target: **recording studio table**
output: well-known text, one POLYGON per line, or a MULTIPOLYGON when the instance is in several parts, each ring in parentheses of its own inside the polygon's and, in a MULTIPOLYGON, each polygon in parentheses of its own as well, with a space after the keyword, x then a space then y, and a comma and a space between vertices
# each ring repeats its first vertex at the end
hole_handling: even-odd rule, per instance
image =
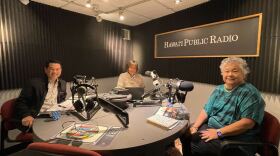
MULTIPOLYGON (((179 124, 171 130, 167 130, 160 127, 147 122, 147 118, 151 116, 158 110, 159 106, 140 106, 134 107, 130 106, 126 111, 128 112, 129 116, 129 123, 128 128, 125 128, 118 133, 111 142, 111 143, 105 146, 93 145, 93 143, 77 143, 73 142, 69 144, 87 149, 96 151, 106 156, 109 155, 122 155, 145 156, 151 156, 164 155, 165 147, 171 143, 183 133, 184 133, 190 121, 186 120, 181 120, 179 124)), ((49 139, 63 130, 62 124, 66 127, 72 123, 68 121, 76 121, 77 124, 82 122, 75 116, 71 114, 64 114, 58 121, 53 121, 48 118, 36 118, 33 125, 34 141, 49 141, 49 139)), ((109 112, 105 112, 101 108, 93 117, 88 123, 97 124, 103 126, 116 126, 123 127, 122 125, 115 115, 109 112)))

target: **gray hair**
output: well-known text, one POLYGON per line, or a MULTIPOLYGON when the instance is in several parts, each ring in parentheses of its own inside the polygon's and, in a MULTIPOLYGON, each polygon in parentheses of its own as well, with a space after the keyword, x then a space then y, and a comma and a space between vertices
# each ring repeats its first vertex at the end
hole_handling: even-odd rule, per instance
POLYGON ((246 60, 243 59, 239 57, 230 57, 226 58, 221 61, 220 67, 221 73, 224 68, 224 65, 230 63, 234 62, 238 63, 242 71, 246 78, 247 76, 247 75, 250 71, 250 70, 246 61, 246 60))
POLYGON ((134 60, 129 60, 127 64, 127 70, 131 65, 135 65, 138 71, 138 63, 134 60))

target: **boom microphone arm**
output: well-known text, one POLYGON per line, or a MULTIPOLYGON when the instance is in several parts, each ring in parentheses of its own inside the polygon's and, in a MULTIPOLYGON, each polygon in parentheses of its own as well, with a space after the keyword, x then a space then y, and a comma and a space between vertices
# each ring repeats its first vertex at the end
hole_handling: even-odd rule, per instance
POLYGON ((141 96, 143 100, 146 96, 147 97, 150 96, 154 94, 158 91, 160 90, 160 88, 164 85, 161 85, 157 86, 154 88, 148 91, 141 96))
POLYGON ((115 114, 118 119, 119 119, 123 126, 127 128, 129 123, 129 117, 128 113, 124 110, 118 107, 109 101, 102 98, 98 98, 99 102, 100 105, 107 110, 115 114))

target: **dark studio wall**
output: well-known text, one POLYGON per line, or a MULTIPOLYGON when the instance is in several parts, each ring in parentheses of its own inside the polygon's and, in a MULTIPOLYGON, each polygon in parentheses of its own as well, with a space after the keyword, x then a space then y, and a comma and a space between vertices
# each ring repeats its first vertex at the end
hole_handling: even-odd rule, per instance
POLYGON ((280 24, 280 0, 214 0, 195 7, 142 24, 133 28, 112 22, 104 21, 100 23, 96 22, 95 18, 32 2, 26 6, 22 4, 17 0, 0 0, 0 90, 5 89, 22 87, 29 78, 40 76, 43 72, 42 68, 45 61, 49 58, 56 58, 62 60, 63 64, 63 78, 70 81, 74 74, 84 74, 98 78, 105 77, 114 76, 125 70, 125 62, 134 56, 140 65, 140 72, 142 73, 146 70, 156 69, 161 77, 178 78, 186 80, 214 84, 218 84, 222 83, 220 72, 218 67, 222 58, 196 58, 174 59, 154 59, 154 35, 159 33, 230 19, 262 12, 263 14, 260 57, 254 58, 245 58, 248 62, 251 69, 248 80, 263 91, 275 93, 280 93, 280 48, 279 44, 280 24), (133 49, 132 48, 132 41, 125 41, 121 39, 121 28, 132 29, 133 49))
POLYGON ((43 66, 46 60, 50 58, 55 58, 61 60, 63 64, 63 72, 62 77, 68 81, 72 80, 73 75, 78 74, 83 74, 89 76, 93 76, 97 78, 115 76, 125 70, 126 62, 133 57, 132 48, 132 41, 128 41, 122 40, 121 33, 122 28, 130 29, 130 27, 111 22, 105 21, 98 23, 95 18, 49 6, 36 3, 31 1, 28 5, 24 5, 17 0, 0 0, 0 86, 0 90, 4 89, 17 88, 21 87, 32 77, 40 77, 43 73, 43 66))
POLYGON ((154 35, 160 33, 206 24, 259 13, 263 13, 262 28, 261 38, 260 57, 249 57, 245 58, 247 61, 251 70, 247 81, 253 84, 262 91, 280 94, 280 20, 280 0, 211 0, 211 1, 198 6, 193 7, 186 10, 151 21, 135 27, 133 29, 133 46, 134 58, 139 61, 142 66, 142 71, 155 69, 161 77, 178 78, 191 81, 213 84, 218 84, 223 83, 220 74, 219 66, 220 62, 223 58, 191 58, 169 59, 154 59, 154 35))

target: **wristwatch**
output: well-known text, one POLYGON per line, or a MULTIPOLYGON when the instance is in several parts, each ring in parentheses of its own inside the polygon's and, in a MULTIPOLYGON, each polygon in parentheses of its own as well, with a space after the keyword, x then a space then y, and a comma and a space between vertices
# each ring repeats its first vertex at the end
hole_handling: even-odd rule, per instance
POLYGON ((223 135, 220 129, 218 129, 216 130, 218 138, 222 138, 223 136, 223 135))

